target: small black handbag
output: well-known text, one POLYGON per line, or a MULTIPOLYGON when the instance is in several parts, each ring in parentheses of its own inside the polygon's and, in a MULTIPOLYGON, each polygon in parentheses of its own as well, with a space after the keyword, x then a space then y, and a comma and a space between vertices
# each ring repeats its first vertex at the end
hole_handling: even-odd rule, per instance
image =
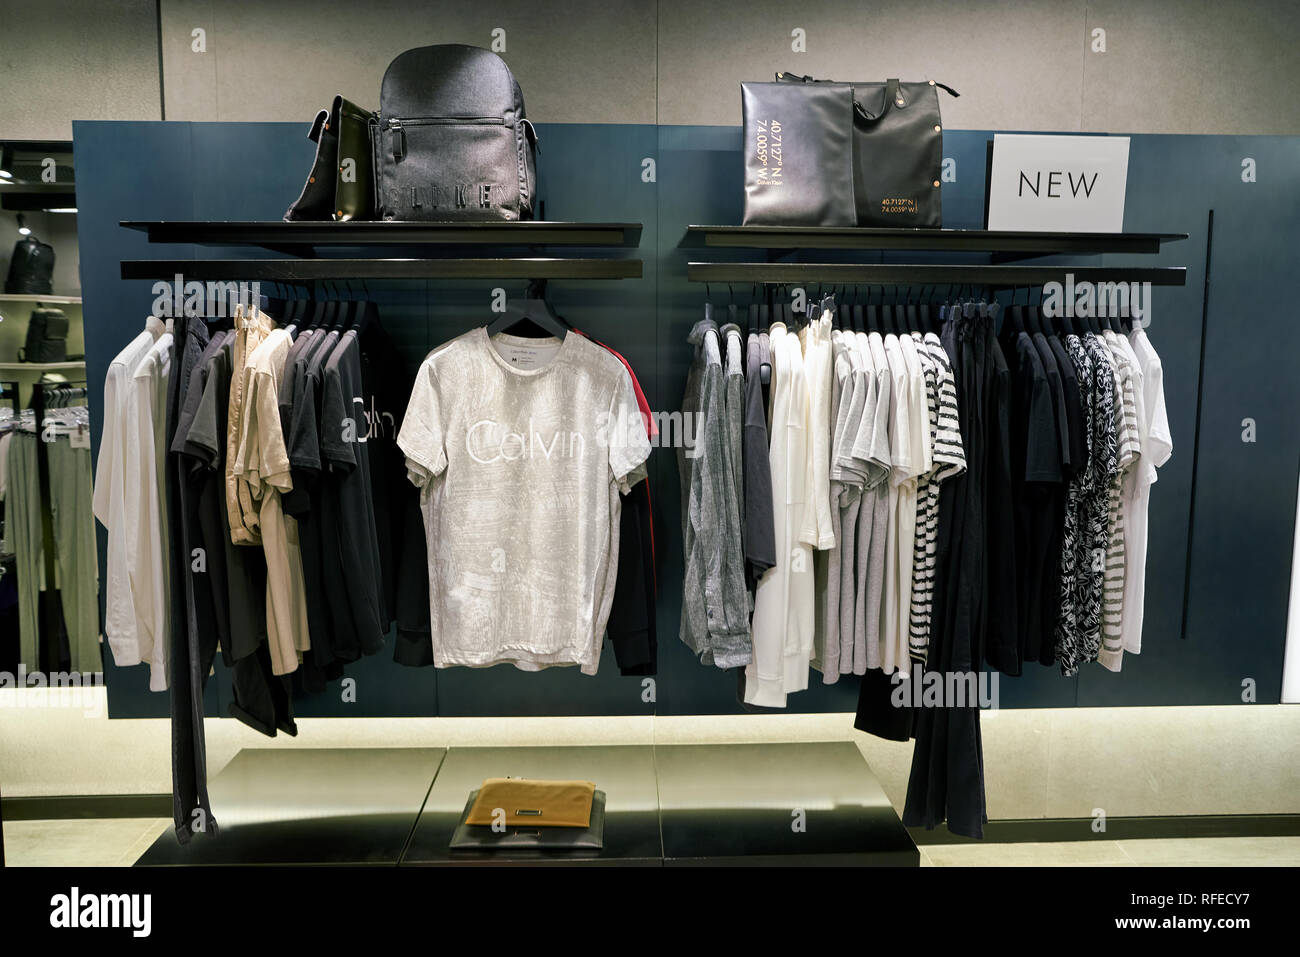
POLYGON ((774 83, 742 83, 745 177, 744 225, 915 227, 938 228, 942 225, 940 174, 942 159, 942 127, 937 90, 958 93, 936 81, 839 83, 779 72, 774 83))
POLYGON ((371 114, 340 95, 336 95, 329 110, 320 110, 307 135, 317 147, 313 165, 299 197, 284 214, 285 221, 339 221, 374 219, 373 201, 374 189, 371 146, 369 140, 371 114))

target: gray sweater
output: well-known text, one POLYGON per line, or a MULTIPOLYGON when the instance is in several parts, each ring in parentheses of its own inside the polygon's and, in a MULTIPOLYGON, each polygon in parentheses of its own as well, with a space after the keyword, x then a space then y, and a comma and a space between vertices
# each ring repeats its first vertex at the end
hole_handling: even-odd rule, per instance
POLYGON ((680 638, 706 663, 722 668, 740 667, 752 661, 752 646, 749 621, 749 593, 745 585, 743 547, 741 537, 741 502, 737 499, 735 478, 741 463, 734 463, 726 397, 726 380, 717 323, 707 318, 695 324, 688 339, 696 348, 682 404, 684 431, 695 437, 691 449, 678 448, 683 523, 684 581, 680 638))

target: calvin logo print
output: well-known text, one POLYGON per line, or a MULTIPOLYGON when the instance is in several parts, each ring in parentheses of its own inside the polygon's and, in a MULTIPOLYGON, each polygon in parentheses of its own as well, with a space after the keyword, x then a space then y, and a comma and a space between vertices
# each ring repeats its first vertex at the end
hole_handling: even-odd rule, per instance
POLYGON ((535 427, 531 416, 523 432, 510 430, 491 419, 480 420, 472 425, 466 435, 466 450, 475 463, 486 464, 538 457, 546 459, 580 457, 586 449, 585 439, 581 432, 553 430, 549 436, 542 435, 535 427))

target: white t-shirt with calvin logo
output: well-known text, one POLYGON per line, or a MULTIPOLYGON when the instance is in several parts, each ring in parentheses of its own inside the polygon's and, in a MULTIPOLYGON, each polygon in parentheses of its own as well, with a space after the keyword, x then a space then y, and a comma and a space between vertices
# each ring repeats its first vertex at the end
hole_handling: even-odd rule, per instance
POLYGON ((495 336, 480 327, 436 348, 420 366, 398 438, 411 480, 420 490, 428 549, 434 663, 437 667, 509 664, 529 671, 555 665, 577 665, 588 675, 596 672, 613 593, 606 580, 617 559, 620 493, 641 476, 650 450, 631 379, 623 365, 605 349, 572 332, 562 340, 495 336))

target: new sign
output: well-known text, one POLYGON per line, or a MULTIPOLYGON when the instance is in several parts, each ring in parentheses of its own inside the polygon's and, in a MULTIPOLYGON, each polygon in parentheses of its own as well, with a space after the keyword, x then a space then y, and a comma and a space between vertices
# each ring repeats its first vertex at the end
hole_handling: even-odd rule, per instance
POLYGON ((1122 232, 1130 137, 995 134, 990 180, 988 228, 994 230, 1097 232, 1122 232))

